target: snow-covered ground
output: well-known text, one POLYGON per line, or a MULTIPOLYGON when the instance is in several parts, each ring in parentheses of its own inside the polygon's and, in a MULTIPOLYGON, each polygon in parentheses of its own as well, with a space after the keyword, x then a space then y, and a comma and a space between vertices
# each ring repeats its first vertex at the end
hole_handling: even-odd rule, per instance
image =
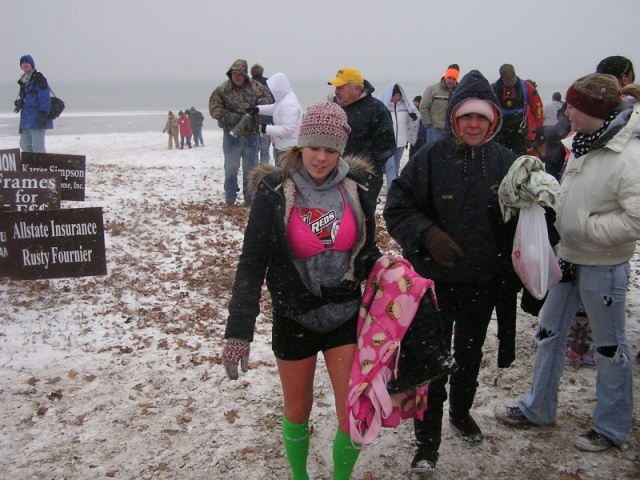
MULTIPOLYGON (((104 208, 108 269, 108 276, 32 281, 0 281, 0 477, 14 479, 85 479, 110 478, 137 479, 285 479, 290 477, 280 435, 281 390, 270 343, 269 296, 264 295, 264 314, 258 318, 256 341, 252 344, 250 371, 235 382, 227 381, 220 360, 227 304, 248 210, 223 205, 223 165, 221 132, 205 132, 206 148, 166 150, 167 137, 159 133, 47 136, 48 152, 87 155, 86 205, 104 208)), ((445 425, 438 471, 424 478, 449 479, 640 479, 640 409, 636 406, 632 434, 624 446, 602 453, 582 453, 573 447, 573 438, 590 427, 595 401, 595 367, 567 367, 561 385, 559 415, 555 426, 523 430, 506 428, 494 419, 494 408, 504 403, 512 404, 528 388, 535 345, 532 335, 538 319, 519 312, 516 363, 503 371, 496 366, 497 339, 494 321, 487 339, 474 415, 486 436, 483 444, 469 448, 445 425)), ((411 422, 385 432, 361 454, 352 478, 366 480, 410 478, 409 466, 414 450, 411 422)), ((332 389, 321 360, 317 374, 309 470, 313 479, 331 479, 331 445, 335 429, 332 389)), ((633 355, 640 349, 640 257, 636 255, 632 268, 627 330, 633 355)), ((398 252, 379 219, 379 241, 382 252, 398 252)), ((0 149, 18 147, 18 136, 0 137, 0 149)), ((636 405, 640 402, 640 367, 636 365, 634 380, 636 405)), ((63 208, 80 207, 77 203, 63 202, 63 208)))

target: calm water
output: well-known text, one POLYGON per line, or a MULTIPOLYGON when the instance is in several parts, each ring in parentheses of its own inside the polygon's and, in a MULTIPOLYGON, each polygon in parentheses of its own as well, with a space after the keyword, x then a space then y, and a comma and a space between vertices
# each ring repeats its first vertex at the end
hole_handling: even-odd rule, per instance
MULTIPOLYGON (((117 133, 155 131, 162 132, 168 109, 175 113, 193 106, 205 115, 204 130, 218 129, 215 121, 208 115, 208 100, 211 92, 224 80, 205 82, 156 83, 142 82, 98 84, 94 83, 62 83, 53 85, 55 93, 65 101, 66 108, 61 117, 55 121, 55 128, 47 135, 64 134, 117 133)), ((13 102, 17 95, 18 88, 16 84, 1 84, 0 89, 0 136, 17 135, 20 115, 13 113, 13 102)), ((292 86, 301 103, 305 109, 314 103, 325 100, 332 94, 332 88, 323 81, 292 81, 292 86)), ((408 96, 421 95, 426 87, 433 81, 406 81, 401 83, 408 96)), ((553 91, 565 92, 567 86, 550 84, 538 86, 544 102, 549 101, 553 91)), ((374 95, 381 93, 392 81, 373 81, 376 91, 374 95)))

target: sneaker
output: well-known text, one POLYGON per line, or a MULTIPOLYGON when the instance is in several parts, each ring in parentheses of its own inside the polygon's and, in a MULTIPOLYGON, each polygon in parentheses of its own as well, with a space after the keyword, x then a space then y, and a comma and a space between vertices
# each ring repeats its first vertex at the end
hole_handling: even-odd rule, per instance
POLYGON ((418 473, 434 471, 439 457, 439 453, 433 450, 431 446, 419 444, 411 464, 411 471, 418 473))
POLYGON ((507 406, 503 406, 496 409, 495 414, 496 418, 503 423, 510 426, 522 427, 527 426, 535 426, 536 424, 527 419, 524 415, 519 406, 511 407, 507 406))
POLYGON ((450 425, 461 439, 468 444, 473 446, 482 443, 484 437, 478 425, 477 424, 468 412, 461 414, 453 414, 449 411, 449 417, 450 425))
POLYGON ((615 444, 608 438, 592 429, 591 429, 577 438, 574 445, 577 448, 584 451, 599 452, 606 450, 615 444))

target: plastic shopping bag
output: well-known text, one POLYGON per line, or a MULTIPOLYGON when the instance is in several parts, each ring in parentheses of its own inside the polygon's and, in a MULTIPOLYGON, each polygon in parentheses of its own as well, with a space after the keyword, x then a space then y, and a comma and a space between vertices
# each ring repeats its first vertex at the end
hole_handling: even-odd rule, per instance
POLYGON ((512 253, 512 260, 514 269, 526 288, 534 298, 539 300, 543 298, 551 287, 560 281, 562 274, 554 252, 549 242, 544 210, 538 203, 533 203, 531 207, 520 209, 519 218, 515 235, 512 253))

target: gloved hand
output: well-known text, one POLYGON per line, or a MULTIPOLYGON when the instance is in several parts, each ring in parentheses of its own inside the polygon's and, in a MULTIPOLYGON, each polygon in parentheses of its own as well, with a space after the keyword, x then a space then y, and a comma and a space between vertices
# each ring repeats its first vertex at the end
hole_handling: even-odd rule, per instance
POLYGON ((542 145, 544 144, 546 140, 543 127, 541 127, 536 130, 536 136, 535 141, 538 145, 542 145))
POLYGON ((417 120, 417 114, 415 112, 411 112, 410 114, 409 112, 409 116, 413 121, 417 120))
POLYGON ((464 256, 464 253, 448 234, 436 226, 431 226, 423 235, 423 245, 430 253, 435 261, 442 266, 449 268, 453 268, 456 260, 464 256))
POLYGON ((242 117, 242 115, 238 113, 233 112, 229 112, 231 113, 228 113, 228 121, 230 128, 232 128, 237 125, 240 120, 242 117))
POLYGON ((250 349, 250 343, 244 340, 236 339, 228 339, 223 350, 222 360, 227 376, 231 380, 238 380, 238 364, 239 362, 243 372, 247 372, 250 349))
POLYGON ((254 115, 259 113, 259 108, 257 107, 250 107, 245 110, 245 111, 247 114, 254 115))
POLYGON ((262 134, 266 134, 266 126, 267 126, 266 124, 262 124, 261 127, 261 132, 262 134))
POLYGON ((39 111, 38 114, 38 123, 41 128, 45 128, 47 126, 48 120, 48 113, 44 111, 39 111))

